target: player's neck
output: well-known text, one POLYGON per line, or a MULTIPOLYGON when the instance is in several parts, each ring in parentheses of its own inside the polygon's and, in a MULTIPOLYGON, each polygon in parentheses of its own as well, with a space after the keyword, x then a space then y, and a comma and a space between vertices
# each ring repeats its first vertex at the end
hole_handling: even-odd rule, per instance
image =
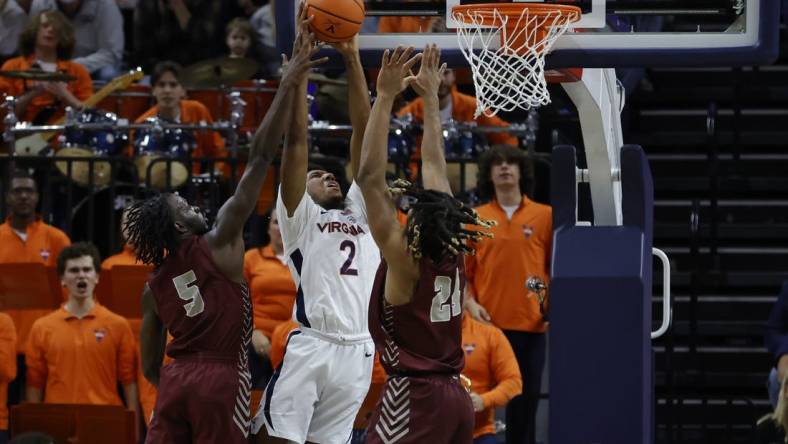
POLYGON ((510 187, 496 187, 495 191, 496 199, 501 206, 510 206, 519 205, 522 200, 522 195, 518 186, 514 186, 510 187))
POLYGON ((57 53, 55 48, 49 48, 37 47, 35 50, 35 59, 38 60, 49 63, 57 63, 57 53))
POLYGON ((82 318, 87 314, 93 309, 95 305, 95 301, 92 295, 90 297, 82 298, 76 298, 70 297, 66 303, 64 307, 67 311, 73 315, 78 318, 82 318))
POLYGON ((158 114, 161 118, 168 120, 173 121, 177 120, 179 116, 180 106, 180 101, 176 106, 172 107, 164 107, 160 106, 158 114))

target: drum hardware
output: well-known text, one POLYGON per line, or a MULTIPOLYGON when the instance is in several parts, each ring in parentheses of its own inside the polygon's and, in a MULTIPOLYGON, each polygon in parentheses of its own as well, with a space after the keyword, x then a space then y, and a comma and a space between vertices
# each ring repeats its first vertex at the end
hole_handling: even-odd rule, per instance
POLYGON ((16 101, 15 97, 10 96, 6 96, 2 106, 8 110, 3 120, 4 127, 5 129, 3 133, 3 140, 9 144, 9 146, 13 146, 15 140, 15 136, 12 129, 17 126, 18 120, 15 113, 16 101))

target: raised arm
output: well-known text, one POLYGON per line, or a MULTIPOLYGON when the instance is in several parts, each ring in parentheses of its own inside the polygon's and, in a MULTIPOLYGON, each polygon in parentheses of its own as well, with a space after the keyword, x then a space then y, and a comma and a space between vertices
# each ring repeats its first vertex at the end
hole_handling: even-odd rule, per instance
POLYGON ((293 108, 293 103, 300 88, 299 85, 305 81, 306 75, 310 68, 325 61, 327 59, 310 60, 317 50, 312 44, 313 38, 312 34, 300 34, 296 39, 292 57, 285 67, 281 82, 268 112, 253 137, 247 166, 233 196, 228 199, 218 212, 216 226, 206 239, 214 246, 227 244, 241 235, 244 224, 256 206, 259 194, 265 179, 267 170, 277 153, 283 135, 288 125, 293 108))
POLYGON ((438 91, 443 73, 446 68, 446 64, 440 65, 440 50, 437 45, 433 44, 427 46, 424 50, 420 69, 418 75, 411 79, 410 85, 423 99, 424 107, 423 136, 421 153, 422 159, 422 179, 424 188, 452 194, 447 176, 447 170, 444 151, 444 141, 440 117, 440 110, 438 98, 438 91))
POLYGON ((384 53, 377 83, 377 97, 371 111, 363 140, 359 170, 356 180, 362 192, 366 204, 369 224, 372 235, 390 266, 412 262, 407 255, 406 240, 397 218, 396 209, 389 193, 385 177, 387 164, 387 140, 390 122, 390 115, 395 98, 407 85, 409 69, 417 62, 421 55, 410 57, 413 48, 404 49, 399 46, 392 54, 387 49, 384 53))
POLYGON ((332 44, 343 57, 348 78, 348 96, 349 112, 352 129, 350 144, 350 156, 353 178, 357 177, 364 135, 371 110, 368 87, 361 62, 358 47, 358 36, 354 36, 353 40, 332 44))
MULTIPOLYGON (((293 215, 305 192, 306 186, 306 176, 308 165, 308 142, 307 91, 307 79, 305 75, 296 86, 292 108, 292 119, 285 140, 280 169, 281 192, 284 205, 289 216, 293 215)), ((299 21, 299 34, 305 36, 310 35, 307 24, 313 19, 306 16, 306 10, 301 2, 298 13, 299 21)), ((310 46, 314 40, 310 36, 309 42, 310 46)), ((302 40, 302 44, 308 43, 302 40)))

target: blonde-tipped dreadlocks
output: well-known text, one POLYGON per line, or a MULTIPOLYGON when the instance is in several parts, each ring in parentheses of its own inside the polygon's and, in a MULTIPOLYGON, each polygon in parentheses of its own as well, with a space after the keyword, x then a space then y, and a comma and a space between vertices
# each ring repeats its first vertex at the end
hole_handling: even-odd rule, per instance
POLYGON ((391 193, 396 196, 404 195, 412 197, 417 200, 410 205, 411 210, 408 217, 406 232, 408 243, 408 248, 414 258, 418 259, 425 255, 435 262, 439 262, 447 255, 456 256, 460 254, 474 254, 474 250, 467 244, 468 240, 478 241, 484 237, 492 237, 492 233, 464 228, 464 224, 475 225, 487 228, 494 226, 495 222, 481 219, 475 211, 447 193, 419 188, 407 181, 399 178, 390 189, 391 193))

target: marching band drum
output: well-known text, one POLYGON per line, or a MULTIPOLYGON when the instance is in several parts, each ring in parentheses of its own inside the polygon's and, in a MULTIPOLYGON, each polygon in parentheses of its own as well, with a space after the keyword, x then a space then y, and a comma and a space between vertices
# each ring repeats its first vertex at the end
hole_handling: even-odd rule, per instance
MULTIPOLYGON (((182 82, 187 89, 187 97, 205 104, 217 120, 213 124, 187 125, 166 122, 156 116, 138 124, 130 124, 154 103, 150 87, 136 84, 110 94, 99 101, 97 107, 76 112, 68 112, 65 125, 32 126, 26 122, 18 122, 14 113, 14 98, 6 98, 3 137, 10 147, 18 136, 40 131, 62 131, 58 143, 56 169, 82 187, 103 187, 108 185, 113 177, 111 163, 99 160, 132 153, 138 182, 143 187, 177 189, 191 180, 191 168, 181 161, 188 159, 196 144, 194 130, 218 130, 225 139, 232 155, 237 155, 248 141, 270 105, 278 83, 274 80, 248 80, 256 70, 256 65, 233 59, 216 59, 190 66, 183 71, 182 82)), ((487 148, 486 133, 504 131, 522 136, 534 132, 527 124, 504 127, 479 127, 472 123, 461 123, 451 120, 444 124, 444 139, 447 160, 463 163, 474 158, 487 148)), ((408 117, 393 119, 388 144, 389 160, 407 174, 421 128, 408 117)), ((327 133, 349 133, 350 127, 312 119, 310 126, 310 138, 318 139, 327 133)), ((310 81, 318 85, 347 85, 344 80, 332 79, 320 74, 311 74, 310 81)), ((47 80, 45 74, 35 73, 35 80, 47 80)), ((463 184, 474 180, 466 172, 463 184)), ((12 76, 26 76, 13 71, 12 76)), ((0 72, 1 77, 9 72, 0 72)))

